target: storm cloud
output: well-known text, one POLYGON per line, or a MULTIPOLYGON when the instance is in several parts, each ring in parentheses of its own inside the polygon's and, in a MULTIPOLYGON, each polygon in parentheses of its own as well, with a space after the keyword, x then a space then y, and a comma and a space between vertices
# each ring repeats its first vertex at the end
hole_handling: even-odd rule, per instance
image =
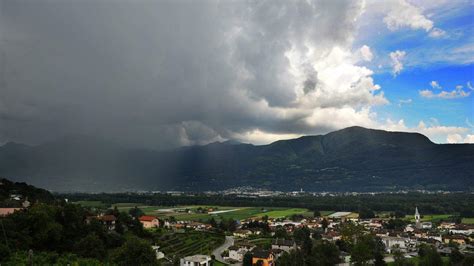
POLYGON ((37 1, 2 1, 0 21, 0 142, 11 141, 38 143, 71 134, 83 134, 100 136, 137 146, 164 148, 234 139, 247 142, 264 143, 278 138, 321 133, 351 125, 376 126, 372 106, 389 103, 378 85, 374 84, 371 70, 363 65, 357 52, 361 47, 353 47, 357 19, 364 13, 364 3, 356 1, 99 1, 37 1))

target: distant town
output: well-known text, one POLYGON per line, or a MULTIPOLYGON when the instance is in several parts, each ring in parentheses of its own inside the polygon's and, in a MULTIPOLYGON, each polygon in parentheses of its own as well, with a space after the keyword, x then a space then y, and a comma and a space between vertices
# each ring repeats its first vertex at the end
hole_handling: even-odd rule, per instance
MULTIPOLYGON (((352 191, 321 191, 316 192, 310 191, 305 191, 302 187, 300 190, 292 191, 281 191, 249 186, 244 186, 240 187, 236 187, 222 190, 212 190, 200 192, 190 191, 168 190, 163 191, 159 190, 123 190, 107 193, 133 193, 146 195, 157 194, 165 194, 174 196, 193 195, 201 194, 210 195, 215 195, 238 196, 250 198, 255 197, 266 197, 289 196, 293 196, 297 197, 302 196, 331 196, 364 195, 387 194, 404 194, 409 193, 438 194, 463 193, 469 193, 474 194, 474 191, 470 192, 462 191, 444 190, 410 189, 404 189, 389 191, 372 191, 368 192, 352 191)), ((91 194, 99 194, 104 192, 87 192, 91 194)), ((82 192, 77 192, 71 191, 72 194, 82 192)), ((60 194, 64 194, 64 192, 55 192, 60 194)))

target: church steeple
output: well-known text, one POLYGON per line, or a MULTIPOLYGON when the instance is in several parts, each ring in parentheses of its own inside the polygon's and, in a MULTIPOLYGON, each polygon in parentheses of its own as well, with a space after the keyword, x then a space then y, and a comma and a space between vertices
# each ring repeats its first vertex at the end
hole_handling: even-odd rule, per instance
POLYGON ((420 220, 420 216, 417 206, 415 210, 415 215, 416 227, 419 228, 420 228, 420 224, 421 226, 420 222, 421 218, 420 220))

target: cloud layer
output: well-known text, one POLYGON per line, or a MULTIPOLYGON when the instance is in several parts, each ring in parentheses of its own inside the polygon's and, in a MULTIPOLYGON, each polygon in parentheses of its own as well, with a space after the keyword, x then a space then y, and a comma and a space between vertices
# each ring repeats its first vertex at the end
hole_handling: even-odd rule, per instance
MULTIPOLYGON (((255 143, 267 143, 274 140, 308 134, 318 134, 349 126, 386 127, 386 122, 379 123, 373 107, 389 103, 380 86, 374 83, 372 70, 365 64, 375 58, 370 46, 353 47, 357 31, 357 22, 367 9, 365 1, 275 1, 235 2, 203 1, 195 2, 169 1, 126 2, 92 1, 63 2, 38 0, 33 2, 11 1, 3 3, 0 21, 0 89, 0 142, 13 141, 36 143, 70 134, 91 134, 115 139, 127 144, 156 148, 164 148, 232 139, 255 143)), ((404 7, 399 15, 396 8, 384 13, 387 27, 394 30, 403 27, 433 31, 433 22, 422 15, 420 10, 399 1, 395 5, 404 7)), ((394 76, 402 71, 405 52, 396 50, 392 55, 394 76)))

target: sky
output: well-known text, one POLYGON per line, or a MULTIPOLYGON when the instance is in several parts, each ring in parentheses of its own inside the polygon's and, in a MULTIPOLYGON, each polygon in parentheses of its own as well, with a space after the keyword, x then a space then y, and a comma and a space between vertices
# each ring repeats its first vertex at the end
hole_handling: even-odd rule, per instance
POLYGON ((326 133, 354 125, 393 131, 420 132, 436 143, 474 143, 474 1, 419 0, 255 1, 195 1, 27 0, 0 0, 0 143, 11 141, 36 144, 70 135, 90 135, 117 141, 129 146, 162 149, 188 145, 198 145, 230 139, 253 144, 265 144, 278 140, 326 133))

